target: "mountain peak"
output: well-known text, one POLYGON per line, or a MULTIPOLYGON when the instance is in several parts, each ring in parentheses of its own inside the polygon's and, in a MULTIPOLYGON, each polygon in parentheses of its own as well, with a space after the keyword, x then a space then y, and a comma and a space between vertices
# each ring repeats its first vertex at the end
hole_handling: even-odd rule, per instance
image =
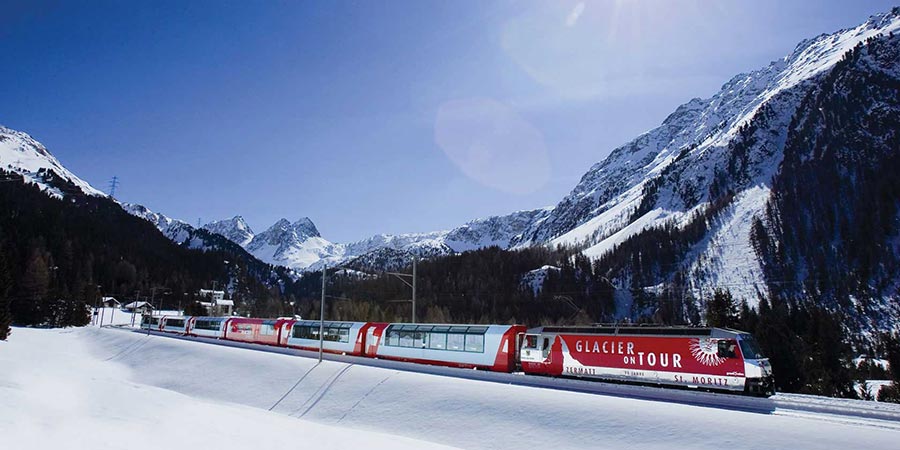
POLYGON ((211 232, 221 235, 243 247, 247 245, 251 241, 254 236, 253 231, 240 215, 236 215, 230 219, 226 219, 212 222, 203 226, 203 228, 211 232))
POLYGON ((53 183, 48 181, 48 172, 52 171, 58 176, 73 184, 84 193, 88 195, 101 196, 106 195, 78 177, 67 169, 39 142, 26 133, 10 129, 0 125, 0 168, 14 172, 24 177, 26 181, 37 184, 43 190, 57 197, 63 197, 63 193, 53 186, 53 183))
POLYGON ((300 234, 305 235, 309 237, 321 237, 320 233, 314 223, 307 217, 303 217, 298 220, 292 224, 292 228, 300 234))

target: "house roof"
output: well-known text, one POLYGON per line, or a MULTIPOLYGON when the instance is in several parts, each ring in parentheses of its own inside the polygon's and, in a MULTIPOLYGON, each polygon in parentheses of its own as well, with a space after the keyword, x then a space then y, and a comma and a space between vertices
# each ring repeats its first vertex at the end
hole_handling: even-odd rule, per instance
POLYGON ((153 309, 152 305, 145 301, 138 301, 136 302, 132 302, 125 305, 126 308, 140 308, 145 307, 145 306, 150 308, 153 309))

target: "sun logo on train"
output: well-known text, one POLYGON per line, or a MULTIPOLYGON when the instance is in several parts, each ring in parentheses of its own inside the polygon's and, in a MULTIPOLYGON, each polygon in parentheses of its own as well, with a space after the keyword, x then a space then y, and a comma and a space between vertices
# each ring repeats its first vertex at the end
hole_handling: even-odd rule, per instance
POLYGON ((719 357, 716 344, 712 339, 703 339, 697 338, 690 341, 690 349, 691 353, 697 361, 706 366, 717 366, 721 364, 725 361, 725 358, 719 357))

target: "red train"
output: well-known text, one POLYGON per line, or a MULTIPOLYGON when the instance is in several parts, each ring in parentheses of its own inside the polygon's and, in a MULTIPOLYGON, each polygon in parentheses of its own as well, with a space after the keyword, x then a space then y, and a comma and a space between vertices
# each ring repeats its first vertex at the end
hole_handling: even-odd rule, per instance
MULTIPOLYGON (((764 396, 775 394, 771 366, 750 334, 735 330, 718 328, 609 326, 573 327, 542 327, 531 329, 518 325, 421 324, 325 321, 323 325, 323 348, 325 352, 427 364, 508 372, 520 370, 526 374, 583 378, 696 388, 764 396)), ((160 318, 144 316, 141 327, 180 334, 318 351, 320 322, 288 319, 259 319, 255 318, 168 316, 160 318)))

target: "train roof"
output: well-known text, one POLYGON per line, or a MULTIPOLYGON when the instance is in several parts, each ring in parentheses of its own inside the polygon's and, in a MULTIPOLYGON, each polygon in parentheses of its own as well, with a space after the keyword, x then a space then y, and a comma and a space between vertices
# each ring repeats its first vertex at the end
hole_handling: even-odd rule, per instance
POLYGON ((649 335, 672 336, 716 336, 745 334, 745 332, 737 330, 724 328, 673 326, 640 326, 628 325, 624 326, 604 325, 596 326, 550 326, 534 328, 527 330, 531 333, 587 334, 594 335, 649 335))

